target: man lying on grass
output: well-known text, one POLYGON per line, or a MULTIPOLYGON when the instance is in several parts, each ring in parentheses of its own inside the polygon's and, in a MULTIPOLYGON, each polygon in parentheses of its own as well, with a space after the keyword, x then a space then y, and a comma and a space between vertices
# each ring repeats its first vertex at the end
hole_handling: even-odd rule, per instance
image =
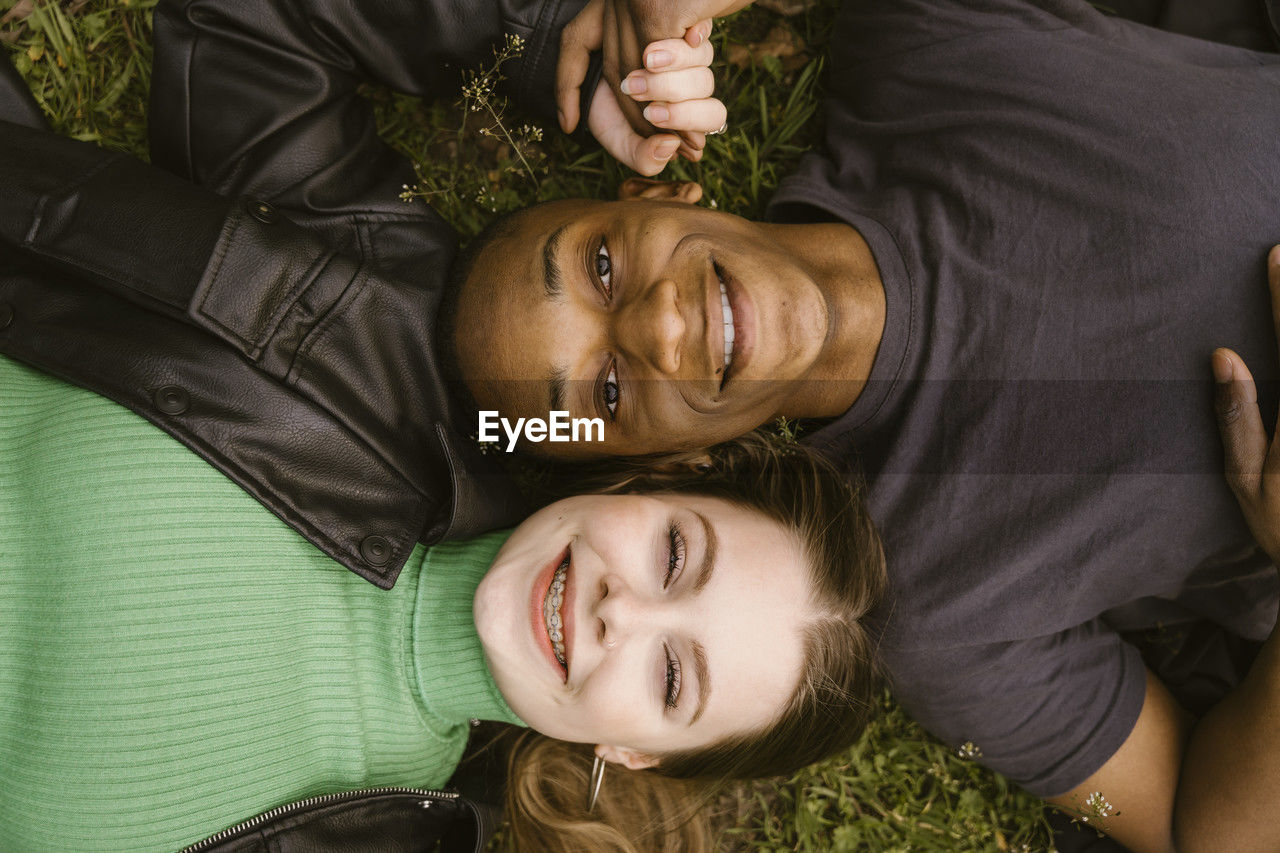
MULTIPOLYGON (((1208 352, 1229 342, 1268 380, 1277 370, 1262 273, 1268 250, 1280 237, 1280 59, 1109 20, 1081 0, 847 3, 834 31, 824 142, 780 188, 762 224, 695 207, 696 187, 675 187, 657 204, 562 201, 519 214, 494 229, 474 252, 452 329, 462 370, 479 405, 519 417, 557 408, 606 418, 606 450, 638 454, 701 445, 781 417, 832 419, 808 439, 841 459, 860 459, 871 470, 871 506, 886 540, 894 602, 885 608, 882 656, 900 703, 931 730, 1037 794, 1072 811, 1108 813, 1104 828, 1131 849, 1280 849, 1274 778, 1228 770, 1246 752, 1268 767, 1280 760, 1280 732, 1256 740, 1275 703, 1261 687, 1280 675, 1270 651, 1231 696, 1240 729, 1211 714, 1197 724, 1130 642, 1136 632, 1209 624, 1220 651, 1271 634, 1278 604, 1275 566, 1256 547, 1218 473, 1219 450, 1209 406, 1208 352)), ((1233 685, 1231 676, 1195 697, 1200 714, 1233 685)), ((542 445, 534 449, 599 453, 601 445, 542 445)), ((1183 657, 1207 653, 1192 642, 1183 657)))

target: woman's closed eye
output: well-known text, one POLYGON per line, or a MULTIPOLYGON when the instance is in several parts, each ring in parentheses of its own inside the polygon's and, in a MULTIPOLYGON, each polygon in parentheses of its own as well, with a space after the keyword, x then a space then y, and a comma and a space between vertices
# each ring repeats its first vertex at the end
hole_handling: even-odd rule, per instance
MULTIPOLYGON (((684 568, 686 557, 686 541, 679 522, 671 521, 667 529, 665 558, 662 562, 662 589, 667 590, 678 580, 684 568)), ((678 706, 681 684, 681 663, 669 647, 664 644, 665 670, 664 698, 666 707, 675 710, 678 706)))
POLYGON ((666 565, 663 583, 663 589, 668 589, 678 578, 685 564, 686 550, 686 541, 680 526, 678 522, 672 522, 669 526, 667 535, 668 543, 666 565))
POLYGON ((668 646, 664 645, 664 655, 666 660, 664 701, 667 708, 674 710, 678 708, 681 685, 681 663, 668 646))

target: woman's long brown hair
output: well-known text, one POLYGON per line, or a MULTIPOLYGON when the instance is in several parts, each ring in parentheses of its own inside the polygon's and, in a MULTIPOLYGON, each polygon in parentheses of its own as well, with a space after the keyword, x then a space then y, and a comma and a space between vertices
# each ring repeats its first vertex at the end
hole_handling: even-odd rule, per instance
POLYGON ((879 537, 865 509, 860 481, 800 446, 781 446, 766 437, 752 434, 706 452, 610 464, 608 470, 577 480, 575 492, 674 492, 722 498, 779 522, 804 544, 817 613, 804 632, 804 668, 794 693, 773 724, 760 731, 734 736, 699 750, 665 754, 654 769, 633 772, 610 764, 595 808, 587 812, 587 791, 594 747, 562 742, 531 732, 521 735, 511 753, 506 792, 509 846, 518 851, 664 851, 694 853, 713 849, 706 808, 718 787, 729 781, 789 774, 854 743, 876 708, 878 677, 872 639, 862 621, 881 596, 885 585, 884 557, 879 537))

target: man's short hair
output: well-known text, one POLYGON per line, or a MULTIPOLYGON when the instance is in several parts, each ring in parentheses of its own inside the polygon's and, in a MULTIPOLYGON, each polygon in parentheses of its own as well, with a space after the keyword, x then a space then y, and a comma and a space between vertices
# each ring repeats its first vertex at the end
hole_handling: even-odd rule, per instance
POLYGON ((456 340, 458 311, 463 291, 481 254, 493 243, 514 233, 519 224, 520 218, 529 208, 523 208, 503 215, 490 222, 482 231, 463 246, 456 257, 442 293, 436 321, 436 349, 442 374, 447 387, 466 411, 474 413, 480 408, 470 392, 461 369, 456 340))

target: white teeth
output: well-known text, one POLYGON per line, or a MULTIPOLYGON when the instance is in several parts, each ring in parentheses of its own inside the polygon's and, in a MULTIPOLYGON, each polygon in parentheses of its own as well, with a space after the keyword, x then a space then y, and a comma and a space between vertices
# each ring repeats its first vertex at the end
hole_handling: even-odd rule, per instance
POLYGON ((554 574, 543 606, 545 626, 550 639, 555 657, 563 667, 566 663, 561 607, 563 602, 568 566, 567 560, 559 566, 554 574))
POLYGON ((724 282, 719 283, 723 314, 724 336, 724 365, 726 372, 732 362, 733 346, 735 336, 734 317, 724 282))

